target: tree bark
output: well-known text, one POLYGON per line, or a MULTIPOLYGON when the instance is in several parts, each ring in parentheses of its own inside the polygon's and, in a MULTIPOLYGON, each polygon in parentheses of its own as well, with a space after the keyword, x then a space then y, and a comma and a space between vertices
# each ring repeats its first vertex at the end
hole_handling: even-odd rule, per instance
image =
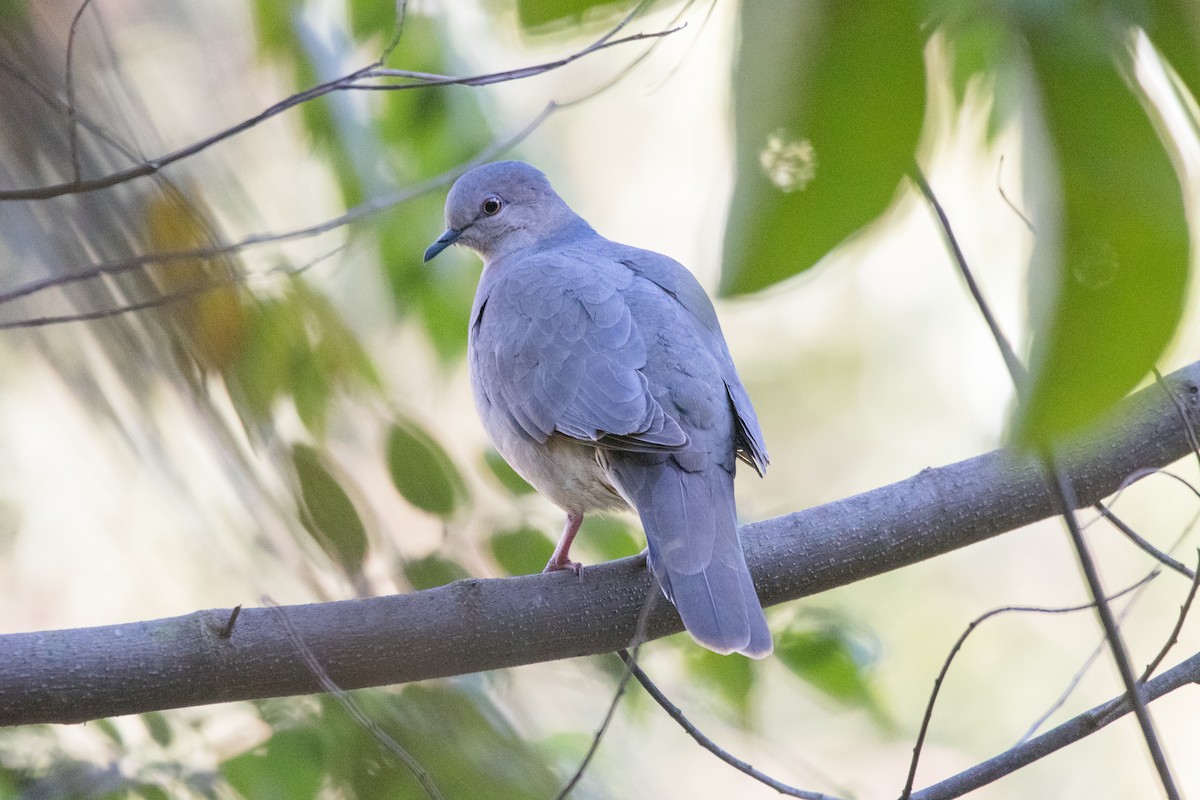
MULTIPOLYGON (((242 610, 228 638, 223 636, 231 609, 207 610, 172 618, 99 627, 0 635, 0 724, 66 723, 174 707, 317 692, 321 687, 302 654, 300 641, 333 682, 345 689, 399 683, 614 651, 630 645, 646 597, 659 599, 645 620, 644 639, 655 639, 683 629, 673 609, 659 597, 641 556, 585 568, 580 577, 565 572, 500 579, 468 579, 430 590, 370 599, 242 610)), ((906 480, 835 502, 742 527, 748 561, 764 606, 792 600, 931 558, 1053 515, 1052 503, 1035 456, 1001 450, 939 468, 929 468, 906 480)), ((1055 453, 1083 508, 1108 495, 1136 470, 1161 467, 1189 454, 1200 416, 1200 365, 1199 361, 1167 377, 1171 394, 1152 384, 1126 400, 1106 422, 1055 453)))

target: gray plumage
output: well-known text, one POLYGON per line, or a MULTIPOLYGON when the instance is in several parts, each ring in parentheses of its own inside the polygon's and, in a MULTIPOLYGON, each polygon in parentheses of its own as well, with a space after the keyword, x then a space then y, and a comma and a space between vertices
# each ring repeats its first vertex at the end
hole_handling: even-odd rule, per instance
POLYGON ((769 462, 756 415, 731 359, 710 299, 689 271, 667 256, 616 243, 599 235, 556 194, 543 173, 522 162, 499 162, 472 169, 456 182, 446 200, 447 231, 425 252, 426 262, 455 242, 479 252, 485 263, 470 320, 468 361, 476 405, 484 427, 499 451, 518 473, 569 514, 562 541, 546 569, 579 568, 566 557, 584 512, 632 506, 639 514, 647 537, 650 566, 666 596, 674 603, 686 628, 699 643, 718 652, 763 657, 772 651, 771 637, 738 540, 733 482, 738 457, 762 473, 769 462))

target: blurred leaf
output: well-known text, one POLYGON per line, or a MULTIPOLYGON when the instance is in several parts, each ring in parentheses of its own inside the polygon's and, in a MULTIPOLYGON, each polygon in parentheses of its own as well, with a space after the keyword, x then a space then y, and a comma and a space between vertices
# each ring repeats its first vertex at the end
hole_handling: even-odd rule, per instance
POLYGON ((987 132, 990 141, 1020 109, 1025 88, 1022 77, 1025 68, 1019 49, 1019 39, 1009 23, 1008 15, 993 13, 995 9, 979 4, 960 4, 954 1, 942 9, 947 15, 940 26, 949 46, 951 66, 951 85, 960 108, 967 102, 967 93, 973 82, 978 84, 985 97, 990 92, 990 103, 987 132))
POLYGON ((349 497, 336 480, 324 466, 317 451, 305 444, 295 444, 292 450, 292 457, 302 493, 302 517, 306 527, 327 553, 351 575, 357 574, 361 569, 367 548, 366 531, 349 497))
POLYGON ((294 55, 297 47, 291 18, 299 9, 299 3, 295 0, 254 0, 251 7, 253 11, 260 47, 264 52, 274 55, 294 55))
POLYGON ((392 36, 398 21, 397 16, 399 6, 407 0, 349 0, 349 13, 352 33, 356 39, 361 40, 373 36, 381 36, 389 40, 392 36))
MULTIPOLYGON (((147 265, 146 270, 163 296, 181 298, 162 307, 161 313, 176 324, 186 338, 189 351, 200 365, 209 369, 224 370, 243 348, 247 325, 243 289, 238 283, 240 275, 235 261, 227 256, 209 259, 170 260, 147 265)), ((217 243, 205 211, 197 202, 200 192, 193 189, 186 194, 167 186, 150 198, 145 210, 145 223, 149 248, 153 252, 178 252, 214 247, 217 243)))
POLYGON ((613 17, 628 10, 632 3, 619 0, 517 0, 518 20, 523 29, 535 29, 551 26, 556 30, 568 25, 577 25, 596 16, 613 17), (601 8, 606 10, 598 14, 593 10, 601 8))
POLYGON ((303 800, 316 797, 323 784, 327 768, 327 758, 318 732, 308 729, 277 730, 264 745, 221 763, 221 772, 233 787, 247 800, 303 800))
POLYGON ((901 180, 912 164, 924 114, 925 78, 921 4, 894 0, 863 5, 832 0, 818 0, 792 6, 786 14, 770 3, 741 4, 741 41, 734 74, 737 175, 726 232, 721 293, 728 295, 757 291, 809 268, 842 241, 879 216, 891 203, 901 180))
POLYGON ((245 420, 262 421, 270 419, 276 402, 283 398, 291 398, 302 421, 315 436, 323 435, 327 411, 336 389, 361 385, 376 391, 382 386, 371 360, 327 298, 297 279, 288 282, 286 294, 277 299, 264 299, 247 308, 248 329, 244 347, 225 375, 239 412, 245 420))
MULTIPOLYGON (((441 233, 445 193, 436 191, 397 206, 369 223, 379 242, 380 255, 397 309, 403 314, 418 314, 441 359, 448 362, 460 360, 465 352, 468 317, 478 273, 477 261, 463 258, 457 262, 474 264, 470 269, 460 268, 451 257, 425 266, 421 257, 428 244, 441 233)), ((448 170, 477 155, 492 139, 491 120, 480 110, 478 94, 446 88, 375 94, 374 133, 381 139, 381 150, 389 159, 385 167, 397 184, 408 184, 434 173, 448 170)), ((451 72, 451 45, 436 19, 409 14, 400 43, 390 60, 409 69, 433 73, 451 72)))
POLYGON ((585 546, 588 550, 596 553, 605 561, 618 559, 638 554, 644 547, 635 536, 629 524, 621 518, 593 515, 585 517, 576 541, 585 546))
POLYGON ((1189 258, 1188 233, 1179 177, 1150 119, 1115 67, 1113 57, 1124 52, 1124 39, 1112 40, 1105 27, 1072 17, 1052 25, 1039 18, 1026 29, 1061 184, 1061 215, 1057 227, 1038 231, 1030 284, 1033 340, 1027 401, 1017 412, 1013 433, 1017 443, 1047 442, 1093 422, 1145 377, 1170 340, 1182 315, 1189 258))
POLYGON ((89 725, 102 733, 115 744, 123 746, 124 741, 120 731, 111 719, 103 718, 89 722, 89 725))
POLYGON ((140 718, 152 739, 161 747, 169 747, 173 737, 170 726, 165 716, 161 712, 144 712, 140 718))
POLYGON ((394 423, 389 433, 387 444, 387 462, 393 483, 402 496, 412 505, 425 511, 445 517, 450 515, 466 500, 466 487, 455 466, 440 445, 412 420, 400 419, 394 423))
POLYGON ((404 575, 414 590, 423 590, 451 583, 470 576, 469 572, 456 562, 436 554, 432 554, 423 558, 408 561, 404 563, 403 568, 404 575))
POLYGON ((484 460, 486 465, 497 480, 511 493, 515 495, 521 495, 536 492, 536 489, 526 482, 504 459, 495 448, 487 448, 484 453, 484 460))
POLYGON ((697 645, 688 637, 687 642, 687 665, 689 673, 706 686, 716 690, 722 698, 730 704, 743 724, 748 723, 750 694, 754 684, 754 661, 739 655, 720 655, 697 645))
POLYGON ((847 705, 864 708, 881 717, 882 711, 866 677, 864 670, 867 665, 862 648, 857 645, 850 630, 841 625, 827 624, 815 629, 806 630, 798 628, 788 629, 775 634, 775 656, 791 671, 807 683, 831 698, 847 705))
MULTIPOLYGON (((426 771, 445 798, 504 798, 508 800, 544 800, 558 790, 558 779, 545 764, 541 753, 528 745, 490 698, 457 685, 431 683, 409 686, 400 692, 367 691, 354 693, 355 701, 380 729, 403 747, 426 771)), ((413 798, 426 796, 410 773, 330 696, 322 697, 321 728, 325 736, 332 778, 359 798, 413 798)))
POLYGON ((1200 5, 1193 0, 1147 0, 1131 7, 1145 13, 1145 19, 1134 19, 1140 23, 1155 46, 1176 72, 1194 97, 1200 101, 1200 5))
POLYGON ((521 575, 538 573, 542 571, 553 553, 554 543, 539 530, 529 527, 522 527, 517 529, 501 532, 493 535, 490 541, 491 551, 497 562, 508 575, 521 575))

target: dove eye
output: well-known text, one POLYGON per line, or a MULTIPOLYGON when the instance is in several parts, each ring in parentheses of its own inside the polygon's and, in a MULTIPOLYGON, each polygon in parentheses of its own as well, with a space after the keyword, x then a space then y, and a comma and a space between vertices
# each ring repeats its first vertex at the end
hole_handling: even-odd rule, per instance
POLYGON ((497 214, 501 209, 503 205, 501 199, 495 196, 488 196, 483 202, 481 207, 483 214, 490 216, 497 214))

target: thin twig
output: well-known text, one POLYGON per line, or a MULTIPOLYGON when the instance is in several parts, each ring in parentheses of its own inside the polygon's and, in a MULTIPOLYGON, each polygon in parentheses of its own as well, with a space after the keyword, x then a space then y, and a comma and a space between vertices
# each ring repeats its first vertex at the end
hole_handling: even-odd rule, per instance
POLYGON ((67 102, 69 153, 71 158, 73 180, 78 183, 81 178, 81 168, 78 150, 78 131, 73 67, 74 47, 78 26, 84 13, 89 7, 91 0, 83 0, 75 13, 69 28, 67 43, 65 69, 65 83, 67 102))
MULTIPOLYGON (((921 753, 931 720, 934 707, 942 685, 953 661, 972 632, 987 619, 1007 613, 1023 613, 1064 614, 1093 608, 1095 602, 1067 607, 1011 606, 995 608, 988 611, 972 620, 951 648, 935 680, 925 711, 914 747, 906 782, 901 794, 901 800, 906 800, 911 796, 921 753)), ((1155 570, 1137 583, 1113 595, 1114 599, 1134 590, 1151 580, 1158 574, 1155 570)))
POLYGON ((67 314, 0 321, 0 330, 37 328, 68 323, 95 321, 144 310, 161 308, 198 297, 218 289, 247 284, 249 280, 278 275, 295 276, 303 273, 341 251, 345 246, 338 246, 312 259, 298 267, 281 266, 246 275, 234 273, 200 284, 145 300, 110 308, 67 314))
POLYGON ((997 168, 996 181, 997 189, 1002 199, 1014 214, 1021 219, 1031 234, 1036 233, 1034 226, 1030 219, 1017 206, 1009 197, 1004 188, 1002 178, 1002 172, 1004 164, 1004 156, 1001 154, 997 168))
MULTIPOLYGON (((1016 744, 1022 744, 1032 739, 1040 728, 1056 711, 1062 707, 1091 667, 1104 651, 1106 641, 1102 632, 1099 640, 1088 656, 1056 700, 1030 726, 1016 744)), ((1149 587, 1142 585, 1128 600, 1118 614, 1118 623, 1123 624, 1126 618, 1131 612, 1143 593, 1149 587)), ((1167 552, 1172 552, 1190 533, 1200 519, 1200 513, 1197 513, 1187 525, 1185 525, 1167 552)), ((1157 569, 1150 575, 1158 575, 1157 569)))
POLYGON ((1198 569, 1195 571, 1190 589, 1181 608, 1175 625, 1165 644, 1157 655, 1145 669, 1139 679, 1139 683, 1145 683, 1150 678, 1169 652, 1178 641, 1181 630, 1200 586, 1200 549, 1198 549, 1198 569))
MULTIPOLYGON (((1110 608, 1105 598, 1098 574, 1075 515, 1074 490, 1056 466, 1051 448, 1047 446, 1041 449, 1040 456, 1046 472, 1046 482, 1059 514, 1063 517, 1096 607, 1099 618, 1146 743, 1168 799, 1176 800, 1179 796, 1151 719, 1135 680, 1133 670, 1110 608)), ((974 278, 947 216, 918 165, 914 164, 911 171, 914 180, 935 213, 960 273, 966 282, 980 312, 986 321, 1008 369, 1019 400, 1023 402, 1028 381, 1028 374, 995 319, 974 278)))
MULTIPOLYGON (((632 676, 632 672, 627 667, 623 673, 603 720, 593 737, 587 752, 572 776, 556 796, 555 800, 564 800, 580 781, 596 752, 615 715, 616 710, 632 676)), ((656 584, 651 583, 648 589, 646 599, 643 604, 634 633, 628 648, 632 661, 636 663, 637 655, 645 634, 645 627, 656 601, 658 592, 656 584)))
POLYGON ((1137 721, 1168 800, 1179 800, 1180 796, 1147 708, 1142 688, 1137 681, 1118 626, 1103 592, 1099 576, 1074 512, 1077 505, 1073 488, 1056 466, 1050 451, 1044 451, 1042 456, 1048 470, 1047 483, 1051 491, 1051 497, 1063 519, 1075 548, 1076 554, 1090 591, 1096 602, 1096 611, 1137 721))
POLYGON ((1138 547, 1167 567, 1183 575, 1191 580, 1195 580, 1195 572, 1181 562, 1160 550, 1139 534, 1130 526, 1117 516, 1101 500, 1092 505, 1102 516, 1138 547))
MULTIPOLYGON (((1037 738, 1011 748, 988 760, 975 765, 960 773, 914 793, 910 800, 950 800, 966 794, 1027 766, 1041 758, 1091 735, 1129 712, 1130 708, 1127 696, 1120 696, 1080 714, 1037 738)), ((1144 685, 1145 700, 1152 701, 1184 686, 1200 682, 1200 653, 1197 653, 1144 685)))
POLYGON ((723 761, 736 769, 785 795, 810 800, 838 800, 831 795, 799 789, 785 784, 758 770, 749 764, 735 757, 717 745, 685 717, 680 709, 671 702, 636 663, 625 649, 617 653, 641 685, 651 696, 697 743, 723 761))
POLYGON ((526 138, 560 107, 552 101, 522 130, 505 140, 489 147, 472 159, 410 188, 368 200, 338 216, 313 225, 287 231, 252 235, 230 244, 173 251, 161 251, 103 263, 70 273, 34 280, 0 293, 0 306, 51 289, 107 275, 116 275, 149 265, 217 258, 257 246, 284 242, 321 235, 413 199, 447 184, 475 165, 482 163, 515 146, 526 138))
POLYGON ((605 49, 633 42, 664 37, 676 32, 679 28, 647 33, 639 33, 616 39, 610 38, 613 32, 622 29, 631 16, 598 41, 563 58, 531 66, 506 71, 461 77, 441 76, 385 69, 378 62, 290 96, 255 115, 192 144, 126 169, 93 179, 79 180, 25 189, 0 190, 0 201, 24 200, 28 201, 43 200, 70 194, 80 194, 99 190, 157 173, 172 164, 195 155, 218 143, 244 132, 290 109, 332 92, 352 90, 374 90, 393 91, 451 85, 481 86, 527 78, 558 69, 579 59, 605 49), (405 79, 405 83, 365 84, 361 82, 382 78, 405 79))
POLYGON ((325 691, 334 697, 356 721, 371 733, 374 738, 405 765, 417 780, 431 800, 442 800, 442 795, 427 772, 415 758, 362 711, 350 695, 333 681, 294 627, 285 610, 273 602, 270 598, 263 597, 264 604, 273 610, 286 630, 288 636, 311 673, 325 691))
POLYGON ((1019 398, 1023 396, 1027 382, 1027 372, 991 311, 975 279, 957 239, 947 215, 926 179, 919 165, 914 164, 910 172, 912 178, 939 221, 940 228, 961 275, 964 280, 1000 351, 1019 398))
POLYGON ((1158 385, 1167 395, 1175 409, 1197 460, 1200 461, 1200 441, 1189 423, 1187 410, 1169 385, 1164 379, 1157 367, 1152 367, 1152 372, 1158 385))

